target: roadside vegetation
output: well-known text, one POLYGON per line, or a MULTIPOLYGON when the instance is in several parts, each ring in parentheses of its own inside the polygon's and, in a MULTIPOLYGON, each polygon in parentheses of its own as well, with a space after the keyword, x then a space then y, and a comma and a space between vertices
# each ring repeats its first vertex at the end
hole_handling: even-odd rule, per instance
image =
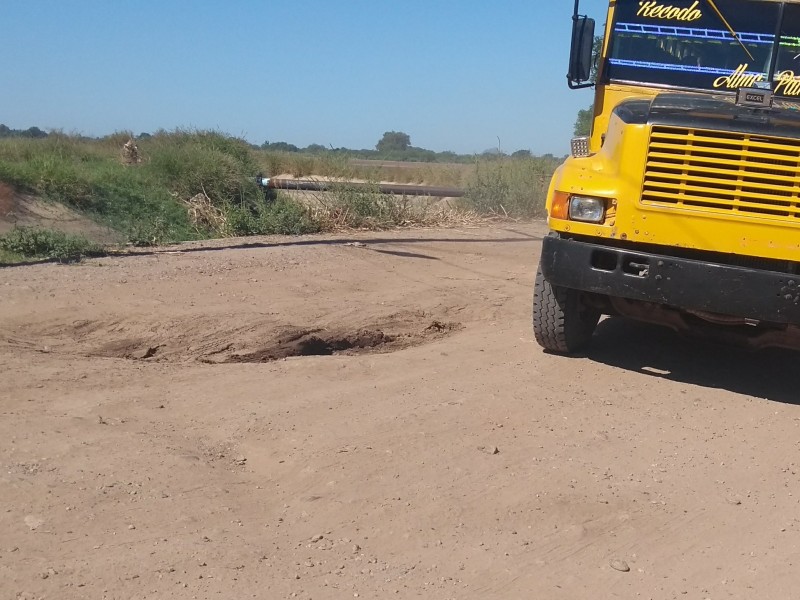
POLYGON ((58 231, 25 227, 19 227, 0 237, 0 263, 20 262, 29 259, 53 259, 63 262, 74 262, 86 257, 103 255, 105 251, 102 246, 91 241, 83 236, 68 234, 58 231))
MULTIPOLYGON (((13 186, 16 190, 66 205, 119 232, 121 238, 134 245, 151 245, 214 237, 266 234, 302 234, 346 228, 381 228, 416 225, 445 224, 463 219, 494 217, 520 219, 541 216, 547 182, 559 160, 551 156, 533 157, 525 150, 509 156, 496 152, 467 158, 443 152, 450 162, 413 162, 420 155, 403 132, 386 132, 376 151, 381 160, 412 158, 401 163, 376 162, 359 157, 359 151, 327 150, 321 146, 302 151, 266 143, 261 148, 220 132, 177 130, 135 136, 130 132, 119 132, 99 140, 37 129, 14 131, 0 124, 0 181, 13 186), (465 188, 466 196, 460 200, 434 201, 382 194, 377 187, 380 181, 465 188), (325 177, 341 181, 324 193, 268 192, 259 187, 256 176, 271 177, 280 175, 325 177), (367 187, 347 185, 347 180, 366 181, 367 187)), ((89 240, 52 231, 18 228, 0 238, 0 263, 14 256, 73 260, 102 251, 89 240)))

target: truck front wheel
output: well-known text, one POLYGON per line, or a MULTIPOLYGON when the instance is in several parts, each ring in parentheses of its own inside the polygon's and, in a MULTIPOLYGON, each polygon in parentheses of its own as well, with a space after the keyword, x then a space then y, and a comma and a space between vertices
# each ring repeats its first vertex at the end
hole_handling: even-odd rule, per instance
POLYGON ((556 353, 569 354, 578 351, 589 342, 599 321, 600 312, 586 305, 580 291, 549 284, 539 268, 535 281, 533 313, 533 328, 536 341, 545 349, 556 353))

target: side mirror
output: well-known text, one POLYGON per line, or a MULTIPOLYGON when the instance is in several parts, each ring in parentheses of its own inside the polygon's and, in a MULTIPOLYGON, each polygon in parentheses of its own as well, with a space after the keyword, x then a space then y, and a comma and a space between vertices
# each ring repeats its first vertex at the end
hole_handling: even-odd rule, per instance
POLYGON ((595 20, 585 16, 575 14, 573 20, 572 37, 568 72, 567 76, 569 88, 587 87, 593 85, 590 81, 592 62, 592 54, 594 39, 595 20))

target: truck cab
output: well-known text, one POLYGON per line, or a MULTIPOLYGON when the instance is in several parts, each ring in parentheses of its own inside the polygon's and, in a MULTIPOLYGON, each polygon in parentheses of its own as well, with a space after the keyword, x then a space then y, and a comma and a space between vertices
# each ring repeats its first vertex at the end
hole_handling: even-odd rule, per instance
POLYGON ((570 354, 582 350, 591 340, 601 315, 618 315, 668 326, 676 330, 757 348, 772 346, 800 349, 800 1, 749 0, 610 0, 600 52, 592 53, 595 42, 594 21, 582 15, 575 1, 568 81, 570 87, 595 86, 591 136, 572 139, 571 154, 552 176, 546 204, 550 234, 545 238, 534 288, 533 328, 537 342, 551 352, 570 354))

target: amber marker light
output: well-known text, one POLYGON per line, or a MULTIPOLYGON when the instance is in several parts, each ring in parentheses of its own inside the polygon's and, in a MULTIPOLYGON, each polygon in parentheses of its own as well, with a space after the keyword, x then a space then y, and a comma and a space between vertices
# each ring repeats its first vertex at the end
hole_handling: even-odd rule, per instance
POLYGON ((553 195, 553 199, 550 210, 550 217, 556 219, 568 220, 569 216, 569 194, 565 192, 555 191, 553 195))

